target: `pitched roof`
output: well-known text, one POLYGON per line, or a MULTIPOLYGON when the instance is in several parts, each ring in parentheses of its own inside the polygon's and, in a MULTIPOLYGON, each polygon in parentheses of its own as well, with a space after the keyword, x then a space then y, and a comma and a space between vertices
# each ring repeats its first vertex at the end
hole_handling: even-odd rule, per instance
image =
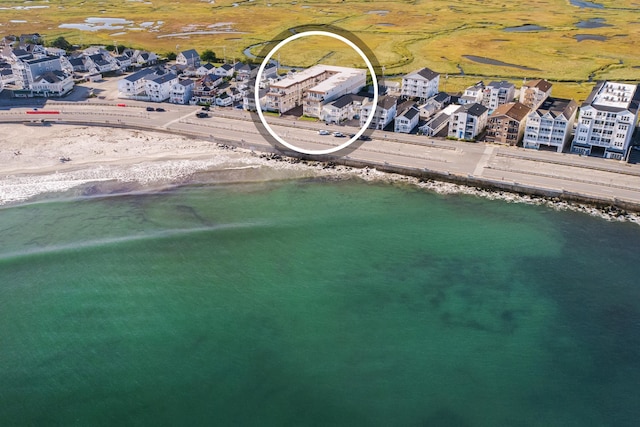
POLYGON ((500 105, 491 115, 491 117, 496 117, 504 115, 510 118, 518 121, 522 121, 532 109, 519 102, 512 102, 504 104, 500 105))
POLYGON ((539 116, 544 116, 542 115, 549 114, 555 118, 562 115, 567 119, 568 119, 574 114, 578 107, 578 104, 574 100, 570 99, 552 98, 550 97, 546 99, 536 111, 539 116))
POLYGON ((35 80, 36 83, 44 80, 45 81, 52 84, 64 80, 66 77, 66 75, 60 71, 55 70, 57 71, 49 71, 44 73, 37 78, 35 80))
POLYGON ((183 79, 185 80, 181 80, 177 83, 179 84, 186 87, 189 86, 194 85, 194 81, 190 79, 183 79))
POLYGON ((502 81, 493 81, 489 83, 486 87, 499 88, 508 88, 515 87, 515 85, 514 84, 504 80, 502 81))
POLYGON ((200 66, 203 67, 208 70, 216 69, 214 65, 210 63, 206 63, 206 64, 200 66))
POLYGON ((537 80, 532 80, 523 84, 523 86, 530 87, 530 88, 535 87, 539 89, 539 90, 543 92, 547 92, 552 86, 552 84, 547 81, 543 79, 535 79, 537 80))
POLYGON ((150 79, 152 81, 159 84, 162 84, 178 78, 176 74, 169 72, 161 75, 159 75, 150 79))
POLYGON ((386 95, 386 96, 379 97, 378 102, 378 106, 384 109, 388 110, 397 104, 397 98, 390 96, 386 95))
POLYGON ((331 103, 331 105, 337 108, 342 108, 354 102, 362 102, 365 98, 365 97, 352 94, 347 94, 340 97, 331 103))
POLYGON ((431 80, 439 76, 440 74, 433 71, 428 68, 423 68, 421 69, 408 74, 405 78, 415 78, 420 77, 427 80, 431 80))
POLYGON ((466 113, 473 116, 478 117, 488 111, 488 108, 480 104, 476 103, 472 103, 470 104, 466 104, 462 106, 466 113))
POLYGON ((139 80, 150 74, 154 74, 155 72, 156 71, 150 68, 145 68, 133 74, 124 77, 124 79, 129 81, 134 82, 139 80))
POLYGON ((405 117, 410 120, 414 118, 417 115, 419 115, 419 111, 414 105, 403 111, 398 117, 405 117))
POLYGON ((185 58, 190 59, 195 58, 199 58, 199 55, 195 49, 190 49, 182 52, 181 53, 185 58))

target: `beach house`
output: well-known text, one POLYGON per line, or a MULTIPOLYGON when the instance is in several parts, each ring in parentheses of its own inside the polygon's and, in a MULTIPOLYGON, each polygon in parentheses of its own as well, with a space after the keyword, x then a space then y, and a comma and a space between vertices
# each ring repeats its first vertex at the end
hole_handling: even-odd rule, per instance
POLYGON ((573 127, 578 109, 578 105, 574 100, 555 98, 547 98, 540 107, 530 112, 527 117, 525 131, 523 139, 523 147, 531 149, 550 149, 557 152, 562 152, 571 140, 573 127))
POLYGON ((488 116, 488 109, 482 105, 477 103, 466 103, 454 110, 449 121, 448 137, 466 140, 474 140, 486 127, 488 116))
POLYGON ((488 118, 487 126, 486 141, 496 143, 511 145, 516 145, 520 140, 524 132, 524 126, 527 116, 532 109, 519 102, 510 102, 498 106, 494 112, 488 118))

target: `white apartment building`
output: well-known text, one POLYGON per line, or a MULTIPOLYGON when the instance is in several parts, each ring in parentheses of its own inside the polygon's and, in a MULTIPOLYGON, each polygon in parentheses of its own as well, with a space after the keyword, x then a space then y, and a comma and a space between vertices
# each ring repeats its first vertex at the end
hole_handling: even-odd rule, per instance
POLYGON ((12 70, 17 84, 21 86, 24 89, 29 89, 31 84, 35 81, 35 79, 46 72, 57 71, 62 71, 62 64, 59 56, 46 56, 44 57, 35 59, 17 60, 12 65, 12 70))
POLYGON ((291 75, 270 85, 266 98, 266 104, 264 108, 269 111, 274 111, 283 113, 303 104, 303 115, 320 118, 322 111, 322 106, 327 103, 338 98, 343 95, 357 92, 366 85, 366 70, 353 68, 324 65, 320 64, 291 75))
POLYGON ((134 99, 138 96, 143 96, 145 93, 146 77, 155 74, 155 70, 151 68, 146 68, 127 76, 118 81, 119 98, 129 98, 134 99))
POLYGON ((578 105, 574 100, 554 98, 547 98, 540 107, 528 114, 526 124, 523 140, 523 147, 533 149, 554 149, 558 152, 562 152, 571 139, 573 127, 577 113, 578 105))
POLYGON ((486 86, 483 92, 482 104, 489 109, 489 114, 490 114, 501 105, 503 105, 513 101, 515 96, 515 85, 506 81, 493 81, 486 86))
POLYGON ((478 135, 486 128, 488 116, 488 109, 482 105, 477 103, 467 103, 457 108, 452 114, 449 122, 448 137, 467 140, 475 140, 478 135))
POLYGON ((180 80, 172 85, 170 95, 169 102, 177 104, 188 104, 192 96, 192 92, 195 84, 193 80, 188 79, 180 80))
POLYGON ((483 81, 480 81, 472 86, 466 88, 465 91, 459 100, 459 104, 465 104, 482 103, 484 92, 485 86, 483 81))
POLYGON ((390 96, 380 96, 377 105, 372 103, 364 104, 360 113, 360 127, 364 126, 373 108, 375 108, 374 116, 368 128, 379 130, 383 130, 396 116, 397 104, 397 98, 390 96))
POLYGON ((401 133, 409 133, 418 125, 420 116, 418 108, 414 104, 405 109, 399 114, 396 116, 394 124, 394 131, 401 133))
POLYGON ((170 98, 171 94, 171 90, 174 84, 178 83, 179 79, 177 75, 171 72, 168 72, 163 74, 154 76, 149 78, 145 78, 145 90, 149 101, 158 102, 162 102, 170 98))
POLYGON ((322 107, 322 111, 320 119, 328 123, 340 123, 344 121, 354 119, 360 114, 363 104, 367 102, 368 98, 361 96, 350 94, 342 96, 334 101, 326 104, 322 107))
POLYGON ((551 94, 552 84, 545 80, 541 79, 538 79, 527 82, 525 82, 521 88, 519 98, 519 102, 534 110, 540 106, 551 94))
POLYGON ((599 81, 586 100, 582 105, 574 138, 571 147, 571 152, 586 155, 593 155, 620 160, 626 158, 629 150, 631 138, 638 118, 638 107, 640 103, 640 86, 606 81, 599 81))
POLYGON ((31 90, 34 95, 49 97, 59 97, 65 95, 73 89, 74 85, 73 78, 61 71, 56 70, 52 71, 46 72, 37 77, 30 87, 31 90))
POLYGON ((424 68, 408 74, 403 77, 402 84, 401 95, 407 97, 426 99, 432 97, 438 93, 440 74, 433 71, 427 68, 424 68))

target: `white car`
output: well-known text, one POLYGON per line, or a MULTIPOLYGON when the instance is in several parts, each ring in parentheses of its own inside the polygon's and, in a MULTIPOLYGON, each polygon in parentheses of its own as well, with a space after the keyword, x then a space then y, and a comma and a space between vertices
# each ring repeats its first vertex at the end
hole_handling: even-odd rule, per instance
POLYGON ((319 130, 318 133, 320 135, 329 135, 330 133, 326 130, 319 130))
POLYGON ((333 133, 334 137, 337 137, 342 138, 346 136, 346 135, 341 132, 335 132, 333 133))

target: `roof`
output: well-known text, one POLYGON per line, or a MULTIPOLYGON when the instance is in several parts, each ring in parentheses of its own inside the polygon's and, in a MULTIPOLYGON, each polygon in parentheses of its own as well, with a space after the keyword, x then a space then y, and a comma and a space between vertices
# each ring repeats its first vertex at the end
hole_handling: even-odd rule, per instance
POLYGON ((537 80, 532 80, 523 84, 523 86, 532 88, 534 87, 538 89, 543 92, 547 92, 552 86, 552 84, 547 81, 543 79, 535 79, 537 80))
POLYGON ((226 71, 232 70, 233 68, 233 66, 229 64, 223 64, 223 65, 218 68, 225 70, 226 71))
POLYGON ((422 68, 422 69, 412 72, 405 76, 405 78, 420 78, 428 80, 432 80, 439 76, 440 74, 433 71, 428 68, 422 68))
MULTIPOLYGON (((488 108, 480 104, 476 103, 472 103, 470 104, 466 104, 461 107, 463 109, 464 109, 467 114, 473 116, 478 117, 482 115, 488 111, 488 108)), ((456 111, 460 111, 460 109, 459 110, 456 111)))
POLYGON ((200 66, 203 67, 208 70, 216 69, 214 65, 210 63, 206 63, 206 64, 200 66))
POLYGON ((187 50, 180 53, 187 59, 199 58, 199 55, 195 49, 191 49, 187 50))
POLYGON ((35 82, 40 82, 44 80, 45 81, 49 83, 53 84, 65 79, 67 76, 63 73, 60 71, 55 70, 57 71, 49 71, 44 73, 37 78, 36 77, 35 82))
POLYGON ((337 108, 342 108, 354 102, 362 102, 366 97, 356 95, 352 94, 347 94, 338 98, 329 105, 331 105, 337 108))
POLYGON ((26 63, 30 65, 51 61, 60 61, 60 58, 56 56, 44 56, 46 57, 35 59, 29 59, 25 60, 26 63))
POLYGON ((405 117, 410 120, 419 115, 419 112, 418 107, 417 109, 415 105, 409 108, 404 110, 398 117, 405 117))
POLYGON ((397 103, 397 98, 388 95, 386 96, 379 97, 378 102, 378 106, 386 110, 388 110, 395 106, 397 103))
POLYGON ((183 79, 185 80, 181 80, 177 83, 179 84, 186 87, 189 86, 194 85, 194 81, 190 79, 183 79))
POLYGON ((548 97, 535 112, 540 116, 548 114, 555 118, 560 116, 564 116, 567 120, 574 114, 578 107, 578 105, 575 101, 571 99, 554 98, 548 97))
POLYGON ((618 112, 627 110, 635 114, 638 110, 640 102, 640 85, 629 84, 606 81, 599 81, 596 85, 588 97, 582 105, 583 107, 591 105, 599 110, 613 112, 618 112))
POLYGON ((532 109, 519 102, 511 102, 499 106, 491 115, 491 117, 506 116, 514 120, 518 121, 522 121, 532 109))
POLYGON ((503 88, 507 89, 508 88, 514 88, 515 86, 514 84, 504 80, 502 81, 498 81, 500 82, 494 81, 490 82, 486 87, 499 88, 497 89, 503 88))
POLYGON ((443 103, 448 101, 451 99, 451 95, 450 95, 445 92, 440 92, 434 96, 433 97, 432 99, 440 103, 443 103))
POLYGON ((124 77, 124 79, 129 81, 134 82, 150 74, 154 74, 155 72, 156 71, 150 68, 145 68, 133 74, 124 77))
POLYGON ((436 129, 443 125, 445 123, 450 120, 450 114, 448 114, 443 111, 427 122, 426 125, 427 126, 432 129, 436 129))
POLYGON ((170 72, 151 78, 150 80, 156 83, 161 84, 165 83, 178 78, 176 74, 170 72))

